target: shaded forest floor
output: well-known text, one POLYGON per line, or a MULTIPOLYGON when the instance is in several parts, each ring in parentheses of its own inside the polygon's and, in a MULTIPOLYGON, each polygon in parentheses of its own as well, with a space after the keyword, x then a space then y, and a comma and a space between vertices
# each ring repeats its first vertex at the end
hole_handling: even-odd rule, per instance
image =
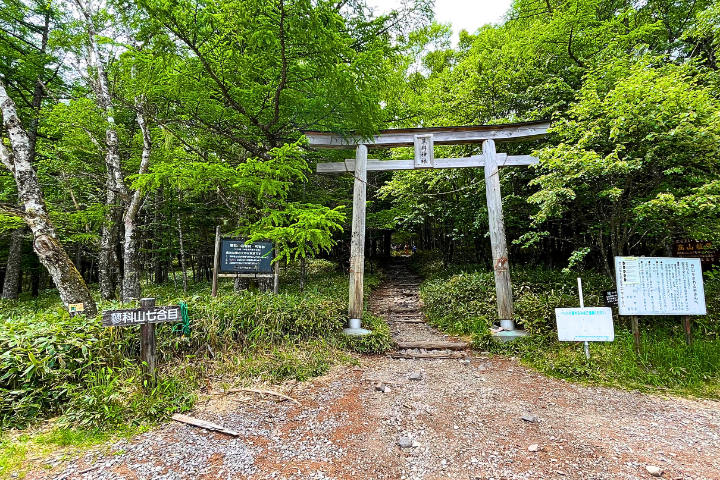
MULTIPOLYGON (((458 358, 434 359, 364 356, 357 365, 338 365, 325 375, 306 382, 287 381, 276 388, 300 401, 300 405, 247 395, 205 395, 190 414, 241 432, 236 438, 177 423, 167 423, 152 431, 94 449, 71 461, 54 464, 54 458, 45 458, 24 478, 103 479, 265 478, 320 479, 326 478, 349 479, 491 479, 560 478, 629 479, 650 477, 646 466, 656 466, 664 471, 663 478, 684 479, 711 479, 720 477, 720 419, 717 402, 689 400, 600 387, 586 387, 547 377, 521 365, 517 359, 465 352, 458 358)), ((402 298, 404 302, 419 301, 406 293, 413 286, 399 286, 392 271, 386 272, 386 281, 371 298, 371 310, 386 315, 395 339, 406 339, 411 329, 420 329, 424 340, 448 339, 443 334, 413 322, 397 322, 388 308, 388 298, 402 298)))

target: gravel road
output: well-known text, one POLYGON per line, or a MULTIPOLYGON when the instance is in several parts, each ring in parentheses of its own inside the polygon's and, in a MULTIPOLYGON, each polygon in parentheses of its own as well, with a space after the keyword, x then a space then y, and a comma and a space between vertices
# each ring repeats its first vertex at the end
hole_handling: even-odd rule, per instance
MULTIPOLYGON (((396 359, 388 357, 362 357, 359 366, 337 367, 326 376, 296 385, 283 385, 276 388, 301 402, 301 406, 273 397, 234 395, 210 396, 188 414, 241 432, 238 438, 174 422, 165 424, 155 430, 47 470, 32 472, 26 479, 88 479, 436 479, 655 479, 647 467, 666 479, 720 479, 720 410, 717 402, 666 398, 607 388, 586 387, 545 377, 511 359, 465 353, 462 359, 396 359)), ((407 297, 408 274, 404 274, 401 284, 391 278, 373 298, 373 308, 387 309, 389 298, 407 297)), ((390 323, 397 338, 447 339, 426 325, 390 323)))

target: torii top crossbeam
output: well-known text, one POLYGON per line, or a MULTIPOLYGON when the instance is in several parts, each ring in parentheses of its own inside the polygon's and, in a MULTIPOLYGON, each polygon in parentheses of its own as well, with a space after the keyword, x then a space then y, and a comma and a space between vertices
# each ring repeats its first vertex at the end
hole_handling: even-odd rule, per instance
POLYGON ((352 149, 361 144, 365 145, 369 148, 389 148, 413 146, 415 135, 433 134, 435 145, 476 144, 486 140, 493 140, 497 142, 526 140, 545 137, 550 123, 546 121, 537 121, 508 124, 422 128, 393 129, 380 131, 378 135, 368 138, 364 138, 357 136, 343 136, 337 133, 313 131, 303 131, 309 142, 309 146, 320 149, 352 149))
POLYGON ((355 179, 354 185, 349 296, 349 328, 344 332, 355 335, 369 333, 360 327, 363 310, 363 294, 366 192, 367 170, 377 171, 450 168, 484 167, 486 189, 491 245, 494 267, 499 319, 502 327, 510 334, 514 331, 512 292, 508 262, 508 252, 504 228, 498 168, 505 166, 531 165, 537 163, 538 159, 529 155, 511 156, 496 153, 495 142, 519 141, 544 137, 550 125, 547 121, 510 124, 385 130, 372 137, 344 136, 329 132, 304 131, 311 147, 322 149, 356 149, 356 157, 343 162, 321 163, 317 165, 317 173, 352 172, 355 179), (434 159, 434 145, 477 144, 482 143, 483 154, 464 158, 434 159), (368 160, 368 148, 390 148, 414 146, 414 160, 368 160))

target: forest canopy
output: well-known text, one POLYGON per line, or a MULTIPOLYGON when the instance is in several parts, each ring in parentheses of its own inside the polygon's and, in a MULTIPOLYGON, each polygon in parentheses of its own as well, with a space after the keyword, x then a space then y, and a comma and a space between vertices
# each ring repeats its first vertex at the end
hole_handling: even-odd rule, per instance
MULTIPOLYGON (((361 0, 341 1, 315 0, 72 0, 50 3, 33 0, 2 0, 0 11, 0 155, 0 260, 4 298, 15 298, 19 291, 57 287, 64 302, 95 305, 87 284, 97 284, 102 299, 140 299, 142 281, 167 282, 181 264, 199 282, 210 277, 215 228, 219 224, 224 235, 275 242, 283 259, 322 255, 347 256, 352 177, 315 174, 316 162, 342 160, 345 154, 314 151, 307 146, 301 131, 321 130, 369 136, 384 128, 492 124, 547 119, 553 124, 545 140, 502 145, 508 154, 533 154, 541 158, 537 168, 505 169, 501 175, 504 214, 512 261, 558 267, 595 268, 609 275, 613 255, 669 255, 674 238, 718 239, 720 112, 718 61, 720 10, 712 1, 516 0, 500 23, 461 33, 458 45, 451 44, 451 26, 433 21, 433 1, 418 0, 386 15, 378 15, 361 0)), ((368 178, 368 249, 388 230, 400 241, 440 250, 447 260, 460 251, 482 263, 490 261, 484 178, 480 168, 430 171, 372 172, 368 178)), ((437 147, 436 156, 465 156, 481 153, 473 146, 437 147)), ((411 158, 406 148, 376 153, 382 158, 411 158)))

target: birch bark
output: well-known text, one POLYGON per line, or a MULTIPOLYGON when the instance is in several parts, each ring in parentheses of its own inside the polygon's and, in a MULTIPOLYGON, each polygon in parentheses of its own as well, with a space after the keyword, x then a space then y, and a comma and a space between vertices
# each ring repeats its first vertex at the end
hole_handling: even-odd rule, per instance
POLYGON ((95 74, 95 83, 94 87, 96 102, 103 111, 107 122, 105 143, 106 147, 105 162, 106 166, 106 205, 107 211, 101 235, 98 265, 99 271, 99 285, 102 298, 108 300, 114 298, 116 286, 113 278, 119 263, 115 248, 118 242, 120 221, 122 217, 122 205, 119 203, 128 201, 128 194, 125 186, 120 163, 118 132, 114 117, 114 110, 110 93, 107 74, 100 56, 97 40, 97 35, 90 6, 82 0, 74 0, 84 19, 86 31, 88 35, 88 63, 95 74))
POLYGON ((85 283, 58 239, 53 225, 49 217, 44 198, 37 175, 31 163, 32 154, 30 139, 17 114, 17 110, 14 102, 7 93, 4 83, 0 79, 0 110, 2 114, 4 126, 10 140, 11 150, 0 139, 0 160, 12 173, 18 189, 18 197, 23 205, 23 209, 0 206, 3 211, 22 217, 33 233, 33 248, 42 263, 48 271, 58 289, 61 298, 65 305, 72 303, 83 303, 85 314, 93 318, 97 313, 97 307, 85 283))

